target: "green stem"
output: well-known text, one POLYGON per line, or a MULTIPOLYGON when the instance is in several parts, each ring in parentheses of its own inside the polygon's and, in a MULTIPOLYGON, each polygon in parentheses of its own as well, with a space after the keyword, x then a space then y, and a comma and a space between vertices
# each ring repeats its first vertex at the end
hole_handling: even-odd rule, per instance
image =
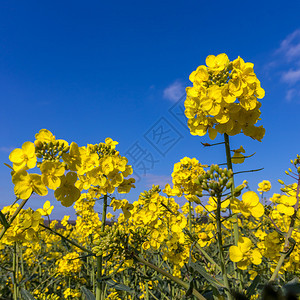
POLYGON ((18 264, 17 259, 17 255, 16 242, 14 244, 13 261, 13 299, 16 300, 18 299, 18 284, 17 286, 18 270, 17 266, 18 264))
MULTIPOLYGON (((96 289, 96 300, 102 300, 104 295, 104 286, 103 282, 101 282, 102 273, 103 255, 101 255, 97 257, 97 273, 96 278, 97 282, 96 289)), ((104 194, 103 203, 102 221, 101 228, 101 232, 104 232, 105 228, 106 219, 107 205, 107 200, 108 196, 104 194)))
POLYGON ((231 294, 230 291, 230 287, 227 275, 226 265, 224 255, 222 239, 221 217, 221 198, 222 197, 218 196, 217 201, 216 219, 217 225, 217 232, 219 252, 221 266, 221 270, 223 278, 224 284, 227 289, 225 292, 227 296, 228 299, 233 299, 231 294))
MULTIPOLYGON (((224 134, 225 148, 226 152, 227 166, 228 170, 232 170, 233 173, 233 170, 231 156, 230 150, 229 137, 225 132, 224 134)), ((235 222, 233 226, 234 232, 234 241, 235 245, 237 245, 239 236, 238 223, 238 218, 236 214, 234 217, 236 222, 235 222)), ((233 178, 233 183, 231 186, 231 196, 233 199, 233 193, 235 188, 234 183, 234 175, 233 178)))
POLYGON ((191 207, 191 203, 189 200, 189 213, 188 217, 189 227, 190 234, 192 234, 192 212, 191 207))
POLYGON ((24 268, 24 263, 22 251, 22 244, 19 244, 18 247, 20 260, 21 266, 21 270, 22 280, 25 275, 24 268))
POLYGON ((289 229, 286 235, 285 240, 284 249, 285 253, 282 253, 275 269, 269 281, 270 282, 275 280, 278 274, 280 269, 288 255, 287 250, 288 252, 289 244, 289 239, 291 236, 294 229, 296 218, 297 220, 297 214, 299 207, 299 201, 300 181, 300 175, 298 178, 298 182, 296 195, 297 201, 294 207, 294 213, 291 218, 289 229))
MULTIPOLYGON (((136 255, 134 255, 134 258, 141 263, 149 267, 154 270, 178 284, 187 290, 189 288, 189 284, 174 276, 162 269, 161 269, 142 258, 136 255)), ((206 298, 201 295, 196 289, 193 289, 192 294, 198 299, 202 300, 206 300, 206 298)))
MULTIPOLYGON (((148 283, 149 282, 145 281, 145 293, 146 291, 145 296, 145 300, 149 300, 149 288, 148 283)), ((145 266, 144 264, 143 269, 145 276, 147 276, 146 269, 146 264, 145 266)), ((143 253, 143 249, 140 250, 142 250, 141 253, 142 255, 143 253)))
POLYGON ((0 233, 0 240, 1 240, 5 233, 8 229, 14 220, 24 206, 27 202, 29 199, 29 198, 27 199, 22 201, 21 203, 12 216, 8 221, 8 225, 10 225, 7 227, 3 227, 2 231, 0 233))
MULTIPOLYGON (((228 170, 232 170, 233 173, 233 171, 232 162, 230 150, 229 137, 225 132, 224 134, 224 138, 226 154, 227 166, 228 170)), ((235 221, 233 224, 233 229, 234 243, 236 247, 238 244, 239 235, 238 218, 237 214, 233 216, 233 218, 235 221)), ((241 286, 243 285, 242 280, 242 275, 241 273, 237 268, 235 261, 233 264, 236 278, 239 280, 239 285, 240 289, 244 288, 241 286)), ((231 187, 231 197, 233 200, 234 196, 234 191, 235 187, 234 182, 234 176, 233 174, 232 179, 233 181, 231 187)))
MULTIPOLYGON (((188 203, 189 207, 188 205, 189 209, 188 219, 189 227, 189 232, 192 237, 192 215, 191 202, 189 201, 188 203)), ((189 257, 189 265, 191 265, 192 259, 191 251, 190 250, 189 257)))
MULTIPOLYGON (((222 269, 221 268, 213 259, 204 249, 203 250, 197 242, 195 245, 195 246, 198 251, 201 252, 204 257, 214 266, 218 269, 218 271, 222 272, 222 269)), ((227 276, 228 278, 232 278, 228 273, 227 276)))
POLYGON ((87 249, 75 242, 65 237, 61 234, 55 231, 49 227, 46 226, 42 224, 40 224, 40 226, 48 230, 54 234, 59 236, 66 241, 78 248, 85 252, 88 252, 89 254, 93 254, 93 252, 91 250, 87 249))

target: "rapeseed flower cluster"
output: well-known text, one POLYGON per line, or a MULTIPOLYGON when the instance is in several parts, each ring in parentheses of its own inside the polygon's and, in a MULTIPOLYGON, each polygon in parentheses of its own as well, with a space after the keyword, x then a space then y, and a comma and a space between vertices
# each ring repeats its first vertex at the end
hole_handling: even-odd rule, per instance
POLYGON ((185 114, 188 119, 188 126, 192 135, 196 135, 203 136, 208 132, 210 138, 214 139, 218 133, 231 135, 238 135, 241 131, 246 135, 261 142, 266 130, 261 126, 256 126, 261 114, 260 108, 262 104, 256 99, 262 99, 265 93, 261 85, 254 72, 252 63, 246 63, 240 56, 231 62, 226 54, 223 53, 216 56, 210 54, 206 59, 206 65, 201 65, 194 71, 190 75, 190 80, 194 86, 186 88, 187 97, 185 101, 185 114))

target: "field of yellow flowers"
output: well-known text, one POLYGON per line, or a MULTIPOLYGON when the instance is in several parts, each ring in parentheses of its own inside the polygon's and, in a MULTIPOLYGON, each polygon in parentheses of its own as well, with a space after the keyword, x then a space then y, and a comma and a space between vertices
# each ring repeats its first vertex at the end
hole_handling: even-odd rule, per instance
POLYGON ((206 62, 191 73, 190 78, 193 85, 186 88, 185 112, 191 135, 202 136, 207 133, 212 141, 219 134, 224 137, 224 150, 227 160, 227 167, 201 164, 196 158, 184 157, 174 165, 171 183, 163 187, 155 186, 141 194, 133 203, 113 197, 115 190, 120 194, 129 194, 136 181, 131 177, 133 170, 126 157, 122 156, 116 148, 118 143, 109 138, 98 144, 82 146, 55 137, 48 129, 41 129, 35 136, 35 141, 25 141, 20 148, 15 149, 9 154, 11 176, 16 200, 9 206, 3 207, 0 213, 0 256, 0 299, 45 299, 49 300, 68 299, 171 299, 269 299, 270 295, 276 295, 277 299, 296 299, 300 292, 300 226, 299 216, 300 156, 293 158, 287 173, 295 182, 287 185, 282 181, 281 194, 274 194, 267 202, 263 194, 271 189, 271 183, 266 180, 260 183, 257 191, 250 191, 246 181, 241 185, 235 186, 233 164, 243 163, 246 158, 244 147, 234 150, 230 148, 230 138, 242 134, 259 141, 264 138, 265 128, 257 125, 261 114, 260 109, 264 91, 254 72, 253 65, 240 58, 230 61, 226 54, 208 55, 206 62), (64 217, 60 223, 49 219, 54 206, 48 201, 35 211, 30 208, 24 209, 32 194, 46 196, 49 189, 54 191, 54 197, 66 207, 74 206, 77 215, 75 224, 68 223, 68 217, 64 217), (103 203, 103 211, 100 215, 94 210, 95 201, 103 203), (175 200, 183 196, 186 201, 181 208, 175 200), (108 206, 116 212, 115 216, 108 212, 108 206))

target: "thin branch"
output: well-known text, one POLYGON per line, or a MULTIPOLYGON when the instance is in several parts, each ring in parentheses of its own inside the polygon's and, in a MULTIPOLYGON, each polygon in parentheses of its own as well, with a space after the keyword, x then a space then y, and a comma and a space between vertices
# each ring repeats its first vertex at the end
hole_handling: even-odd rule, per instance
POLYGON ((223 144, 226 142, 222 142, 213 144, 205 143, 201 142, 201 144, 205 147, 209 147, 218 145, 223 144))
POLYGON ((261 169, 256 169, 241 171, 232 173, 234 174, 234 175, 242 173, 255 172, 263 170, 265 168, 259 168, 261 169))

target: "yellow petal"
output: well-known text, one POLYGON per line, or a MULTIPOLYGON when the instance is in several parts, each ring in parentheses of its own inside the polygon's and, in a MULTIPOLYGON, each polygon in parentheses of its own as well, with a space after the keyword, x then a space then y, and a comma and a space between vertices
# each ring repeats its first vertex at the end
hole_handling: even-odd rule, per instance
POLYGON ((242 260, 243 256, 242 252, 240 250, 237 246, 231 246, 229 250, 229 253, 231 261, 236 262, 240 262, 238 261, 242 260))
POLYGON ((23 152, 22 149, 18 148, 16 149, 15 149, 11 152, 9 156, 9 160, 14 163, 22 163, 24 159, 22 156, 23 156, 23 152))
POLYGON ((34 156, 35 152, 35 147, 33 143, 28 141, 26 142, 22 145, 22 149, 25 154, 27 154, 28 157, 30 157, 34 156))
POLYGON ((252 243, 250 239, 246 237, 243 237, 241 236, 238 241, 238 246, 240 250, 242 253, 246 253, 251 249, 252 243))
POLYGON ((218 132, 217 131, 217 130, 211 127, 209 127, 208 130, 209 137, 212 141, 213 140, 216 138, 218 132))
POLYGON ((257 194, 255 192, 251 191, 247 191, 247 192, 243 194, 242 199, 245 204, 253 207, 257 205, 259 202, 259 198, 257 194))
POLYGON ((264 213, 264 207, 261 203, 257 203, 259 204, 254 207, 250 209, 252 216, 256 218, 260 218, 264 213))
POLYGON ((259 251, 260 250, 256 249, 252 251, 251 260, 253 264, 258 265, 262 262, 262 256, 259 251))

